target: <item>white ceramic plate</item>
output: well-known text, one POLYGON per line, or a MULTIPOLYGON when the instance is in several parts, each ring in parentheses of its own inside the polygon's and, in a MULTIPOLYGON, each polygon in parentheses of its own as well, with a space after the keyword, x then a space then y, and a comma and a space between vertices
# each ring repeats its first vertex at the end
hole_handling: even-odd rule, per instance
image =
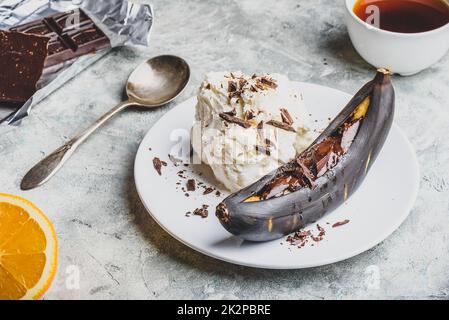
MULTIPOLYGON (((187 198, 181 188, 187 181, 179 177, 177 171, 186 170, 184 175, 204 181, 209 185, 216 183, 207 170, 200 176, 195 172, 204 170, 203 166, 176 167, 168 159, 168 154, 181 143, 186 147, 190 144, 187 137, 194 119, 195 98, 191 98, 166 113, 151 129, 142 141, 135 160, 135 179, 138 192, 142 201, 149 212, 159 225, 175 238, 190 247, 206 255, 232 263, 255 267, 277 269, 292 269, 312 267, 333 263, 352 257, 369 249, 382 241, 398 228, 408 215, 415 201, 419 184, 419 173, 417 159, 411 145, 401 130, 394 124, 381 152, 361 187, 347 202, 317 222, 327 230, 323 241, 317 242, 312 241, 300 249, 286 243, 284 239, 263 243, 252 243, 243 241, 227 232, 220 224, 215 215, 215 207, 227 193, 223 193, 220 198, 214 194, 202 195, 203 189, 196 190, 187 198), (198 216, 185 217, 186 213, 204 205, 210 205, 208 217, 204 219, 198 216), (162 170, 162 176, 157 175, 152 163, 154 156, 169 163, 162 170), (332 229, 332 224, 349 218, 349 224, 332 229), (181 180, 182 186, 176 185, 181 180)), ((304 96, 305 103, 319 126, 324 127, 328 125, 328 117, 333 118, 346 104, 352 96, 340 91, 321 86, 303 83, 297 83, 304 96)), ((316 226, 312 225, 307 228, 316 232, 316 226)))

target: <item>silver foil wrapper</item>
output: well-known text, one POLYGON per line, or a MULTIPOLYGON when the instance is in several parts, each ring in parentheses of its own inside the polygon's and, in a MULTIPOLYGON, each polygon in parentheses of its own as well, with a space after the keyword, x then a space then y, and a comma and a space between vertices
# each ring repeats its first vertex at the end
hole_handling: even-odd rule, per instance
MULTIPOLYGON (((122 0, 0 0, 0 29, 6 30, 12 27, 45 17, 59 12, 63 12, 79 8, 83 10, 108 37, 112 47, 127 45, 141 45, 148 46, 150 33, 153 23, 153 9, 151 5, 144 5, 122 0)), ((37 85, 38 91, 20 107, 0 103, 0 124, 19 124, 21 119, 29 115, 33 107, 76 75, 108 53, 110 49, 106 49, 101 51, 86 55, 80 57, 46 69, 37 85), (1 117, 6 113, 7 117, 1 117)))

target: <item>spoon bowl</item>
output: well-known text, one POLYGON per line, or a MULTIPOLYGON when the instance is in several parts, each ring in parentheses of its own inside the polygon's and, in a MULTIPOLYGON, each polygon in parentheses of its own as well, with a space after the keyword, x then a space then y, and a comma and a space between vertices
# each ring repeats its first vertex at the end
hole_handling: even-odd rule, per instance
POLYGON ((158 107, 171 101, 181 93, 188 83, 190 76, 190 70, 188 64, 181 58, 170 55, 163 55, 148 60, 139 65, 132 73, 129 78, 126 87, 127 94, 130 99, 136 101, 139 105, 149 107, 158 107))

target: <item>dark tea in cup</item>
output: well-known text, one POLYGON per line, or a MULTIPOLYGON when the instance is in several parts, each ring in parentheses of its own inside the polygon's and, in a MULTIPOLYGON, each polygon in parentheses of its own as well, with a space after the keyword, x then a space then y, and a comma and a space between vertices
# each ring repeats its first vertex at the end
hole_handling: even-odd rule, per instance
POLYGON ((402 33, 417 33, 429 31, 439 28, 449 23, 449 4, 447 0, 357 0, 352 11, 362 20, 368 23, 376 26, 384 30, 402 33))

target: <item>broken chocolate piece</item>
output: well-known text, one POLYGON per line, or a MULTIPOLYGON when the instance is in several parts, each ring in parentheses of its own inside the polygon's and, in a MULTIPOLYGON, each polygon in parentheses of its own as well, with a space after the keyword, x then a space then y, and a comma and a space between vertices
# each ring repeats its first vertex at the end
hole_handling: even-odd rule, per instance
POLYGON ((110 41, 107 37, 83 11, 79 9, 69 11, 55 14, 42 19, 37 20, 11 28, 10 31, 17 31, 25 33, 45 36, 51 38, 48 47, 48 54, 45 63, 45 67, 49 67, 64 62, 69 61, 80 56, 102 50, 111 46, 110 41))
POLYGON ((0 102, 20 103, 29 99, 36 91, 36 85, 42 75, 45 59, 47 55, 47 45, 51 38, 47 37, 0 30, 0 102))

